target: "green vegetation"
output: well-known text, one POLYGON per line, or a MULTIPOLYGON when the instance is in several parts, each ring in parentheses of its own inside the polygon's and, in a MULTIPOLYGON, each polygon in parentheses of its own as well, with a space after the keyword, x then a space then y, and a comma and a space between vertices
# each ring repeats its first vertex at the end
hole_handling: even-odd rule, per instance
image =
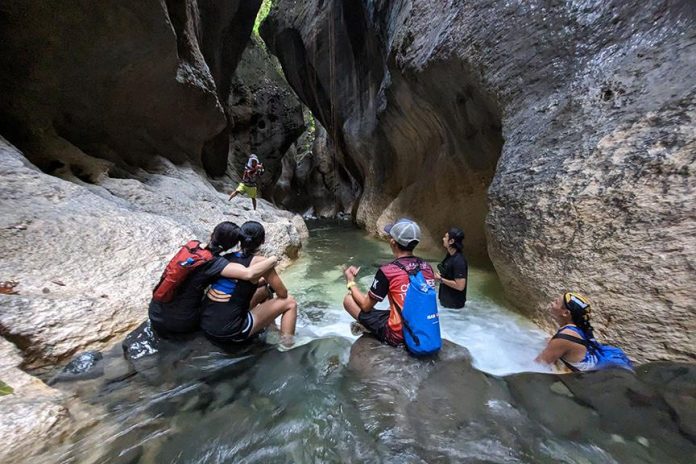
POLYGON ((13 388, 8 385, 2 381, 0 379, 0 396, 8 395, 13 393, 13 388))
POLYGON ((273 0, 263 0, 260 8, 257 14, 253 30, 254 33, 257 37, 259 34, 259 28, 262 22, 265 20, 273 6, 273 0))

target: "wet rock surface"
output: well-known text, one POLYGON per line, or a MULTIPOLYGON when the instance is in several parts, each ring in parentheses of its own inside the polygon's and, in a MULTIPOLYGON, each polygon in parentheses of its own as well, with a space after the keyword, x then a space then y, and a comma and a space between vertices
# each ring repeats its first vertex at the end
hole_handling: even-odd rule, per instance
POLYGON ((58 382, 65 382, 88 379, 95 378, 102 376, 104 372, 103 362, 102 364, 103 357, 102 353, 98 351, 88 351, 79 354, 72 359, 60 372, 49 380, 48 384, 52 385, 58 382))
POLYGON ((595 305, 594 320, 601 338, 624 347, 634 359, 645 360, 672 359, 693 361, 696 353, 692 263, 696 254, 693 165, 696 106, 692 72, 696 46, 691 2, 642 2, 640 9, 621 1, 591 1, 576 3, 477 1, 279 1, 260 31, 282 64, 291 85, 326 128, 363 190, 354 216, 371 231, 379 230, 387 221, 407 213, 425 225, 424 245, 435 243, 452 224, 465 228, 468 255, 490 255, 511 302, 536 320, 547 320, 545 304, 566 289, 574 289, 588 295, 595 305))
POLYGON ((104 417, 97 427, 39 457, 47 462, 59 455, 73 460, 98 459, 102 462, 121 462, 126 453, 135 462, 195 461, 200 459, 285 462, 289 460, 335 462, 358 460, 389 462, 551 462, 688 463, 696 457, 696 442, 688 429, 694 425, 687 411, 671 408, 667 399, 670 394, 694 401, 694 366, 669 363, 643 365, 636 375, 619 370, 575 375, 522 374, 505 377, 492 376, 473 369, 467 349, 447 342, 437 359, 419 360, 364 335, 354 343, 340 338, 318 339, 285 352, 260 342, 222 350, 198 335, 179 341, 159 339, 143 325, 127 337, 123 347, 132 357, 128 360, 119 355, 119 364, 127 364, 133 376, 116 380, 105 371, 105 378, 60 385, 78 389, 81 399, 104 409, 104 417), (106 432, 119 438, 108 439, 104 448, 93 447, 93 441, 106 432), (146 353, 139 348, 145 343, 158 349, 136 358, 133 353, 146 353))

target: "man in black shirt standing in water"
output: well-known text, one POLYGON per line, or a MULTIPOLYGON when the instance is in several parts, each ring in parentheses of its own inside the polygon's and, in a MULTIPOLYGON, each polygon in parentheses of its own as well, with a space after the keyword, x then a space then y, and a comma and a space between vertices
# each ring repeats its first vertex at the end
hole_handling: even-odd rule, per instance
POLYGON ((444 307, 451 308, 463 308, 466 301, 468 270, 468 264, 466 259, 462 253, 464 233, 461 229, 456 228, 452 228, 443 236, 443 246, 447 250, 447 254, 444 259, 438 266, 438 271, 435 276, 436 280, 440 282, 439 295, 440 304, 444 307))

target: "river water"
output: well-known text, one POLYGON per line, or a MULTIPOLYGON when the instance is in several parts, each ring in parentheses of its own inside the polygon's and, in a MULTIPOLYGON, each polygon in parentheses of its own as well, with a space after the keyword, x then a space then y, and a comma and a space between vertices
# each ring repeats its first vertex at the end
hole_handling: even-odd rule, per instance
MULTIPOLYGON (((310 222, 311 238, 303 257, 283 273, 283 279, 298 300, 301 312, 298 323, 298 332, 300 340, 308 340, 317 336, 334 335, 356 340, 350 330, 351 317, 342 309, 342 302, 346 291, 342 268, 346 264, 360 266, 359 283, 362 291, 367 291, 379 266, 394 259, 387 242, 372 238, 349 223, 310 222)), ((483 371, 500 375, 526 371, 549 371, 532 361, 544 346, 549 336, 532 323, 509 309, 502 294, 502 289, 494 270, 470 265, 466 309, 440 308, 441 329, 444 338, 466 347, 472 354, 475 366, 483 371)), ((420 256, 435 266, 445 255, 440 256, 420 256)), ((385 300, 380 307, 389 308, 385 300)))
POLYGON ((46 450, 33 462, 102 463, 265 463, 364 462, 413 463, 453 462, 476 463, 696 463, 693 413, 689 413, 696 376, 696 369, 680 365, 654 366, 635 375, 623 371, 567 376, 531 373, 542 369, 531 361, 543 346, 546 334, 508 309, 493 271, 471 267, 467 307, 462 310, 443 310, 440 318, 445 338, 468 349, 472 358, 457 345, 447 344, 438 360, 415 360, 400 350, 381 345, 369 337, 355 338, 350 332, 350 319, 340 307, 346 291, 340 268, 345 263, 361 265, 360 284, 366 290, 378 265, 391 259, 387 244, 370 238, 346 223, 311 223, 311 238, 300 259, 281 274, 299 302, 300 314, 296 347, 286 351, 276 345, 271 331, 266 341, 223 351, 199 337, 183 342, 159 340, 156 354, 125 360, 120 345, 103 355, 102 374, 94 379, 58 383, 56 387, 80 399, 71 412, 83 428, 59 445, 46 450))

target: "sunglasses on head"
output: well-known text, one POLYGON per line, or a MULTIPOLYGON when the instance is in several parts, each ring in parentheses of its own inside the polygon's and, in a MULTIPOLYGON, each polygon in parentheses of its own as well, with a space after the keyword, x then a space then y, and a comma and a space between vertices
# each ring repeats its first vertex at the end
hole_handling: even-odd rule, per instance
POLYGON ((585 301, 581 297, 569 292, 569 293, 564 294, 563 301, 564 301, 564 305, 568 310, 572 312, 577 311, 584 312, 590 305, 585 301))

